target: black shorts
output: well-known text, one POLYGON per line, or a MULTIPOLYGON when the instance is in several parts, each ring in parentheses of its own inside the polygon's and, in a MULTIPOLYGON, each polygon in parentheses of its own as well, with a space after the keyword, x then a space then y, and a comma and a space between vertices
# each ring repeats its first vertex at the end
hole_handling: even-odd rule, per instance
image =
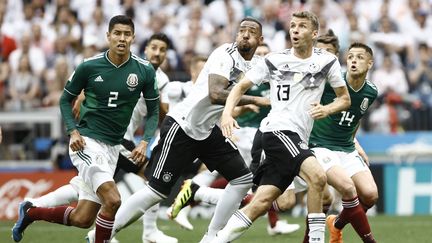
POLYGON ((297 133, 286 130, 282 131, 265 132, 262 136, 262 144, 266 157, 263 163, 259 167, 254 178, 254 183, 260 185, 273 185, 279 188, 282 192, 286 190, 293 180, 294 177, 299 174, 301 164, 307 157, 314 156, 313 154, 305 142, 301 140, 297 133))
MULTIPOLYGON (((117 165, 115 173, 116 175, 119 169, 120 169, 126 172, 129 172, 137 174, 139 172, 140 168, 131 160, 125 155, 120 152, 119 155, 118 162, 117 160, 117 165)), ((132 141, 125 139, 123 139, 121 146, 125 149, 131 152, 132 151, 135 149, 135 145, 132 141)))
POLYGON ((158 144, 154 149, 151 156, 149 164, 144 172, 149 181, 149 186, 156 190, 161 194, 168 195, 171 189, 181 174, 183 170, 189 166, 198 158, 205 164, 210 171, 216 170, 229 181, 250 173, 248 168, 233 142, 223 136, 219 127, 215 126, 212 131, 209 137, 203 140, 195 140, 187 135, 173 118, 167 116, 164 120, 161 126, 160 139, 158 144))

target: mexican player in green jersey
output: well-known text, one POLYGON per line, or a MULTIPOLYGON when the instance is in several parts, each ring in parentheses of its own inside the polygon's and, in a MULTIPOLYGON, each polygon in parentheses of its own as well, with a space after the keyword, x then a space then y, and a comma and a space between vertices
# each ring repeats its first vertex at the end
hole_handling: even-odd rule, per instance
MULTIPOLYGON (((347 72, 343 76, 348 88, 351 99, 351 106, 345 110, 315 121, 311 134, 309 142, 316 157, 326 172, 328 184, 332 186, 341 193, 343 210, 338 216, 330 215, 327 219, 327 223, 330 233, 330 242, 342 242, 342 230, 345 225, 350 223, 364 242, 375 242, 364 209, 373 206, 377 197, 376 186, 368 166, 356 149, 354 138, 362 117, 376 98, 378 93, 375 85, 366 79, 367 74, 373 63, 373 53, 370 47, 361 43, 354 43, 349 47, 347 59, 347 72)), ((326 86, 320 104, 325 105, 333 101, 336 97, 331 87, 326 86)))
POLYGON ((130 47, 135 38, 134 29, 134 24, 128 16, 118 15, 110 19, 107 35, 109 49, 105 52, 88 59, 79 65, 67 83, 60 101, 60 107, 70 139, 70 146, 69 153, 74 166, 78 169, 79 187, 79 199, 77 207, 63 206, 49 208, 35 207, 28 201, 20 202, 19 218, 12 231, 14 241, 19 242, 22 238, 23 232, 32 221, 41 220, 84 228, 90 227, 96 219, 96 230, 95 243, 109 242, 115 215, 121 203, 120 195, 113 178, 119 153, 120 144, 129 122, 134 108, 142 92, 147 106, 146 129, 142 142, 131 152, 131 159, 139 163, 144 163, 147 144, 157 128, 159 113, 159 95, 155 78, 155 71, 150 63, 136 56, 130 52, 130 47), (71 104, 83 89, 86 97, 82 104, 79 120, 76 125, 73 117, 71 104))

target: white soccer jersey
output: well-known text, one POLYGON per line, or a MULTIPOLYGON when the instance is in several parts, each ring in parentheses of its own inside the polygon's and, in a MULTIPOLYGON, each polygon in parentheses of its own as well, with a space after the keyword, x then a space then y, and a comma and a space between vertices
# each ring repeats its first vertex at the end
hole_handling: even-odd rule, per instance
POLYGON ((229 80, 231 86, 237 83, 244 75, 244 74, 259 57, 255 56, 251 61, 246 61, 240 54, 235 43, 225 44, 219 47, 212 52, 199 75, 197 80, 189 94, 186 98, 167 114, 177 121, 188 136, 197 140, 204 140, 209 136, 213 128, 219 120, 223 110, 224 106, 211 104, 209 96, 208 79, 209 74, 217 74, 222 76, 229 80))
POLYGON ((311 108, 312 103, 319 103, 323 92, 326 80, 334 88, 346 85, 341 74, 340 64, 335 56, 319 48, 314 48, 312 56, 306 59, 301 59, 295 56, 290 49, 280 52, 271 53, 254 65, 251 70, 246 73, 247 78, 251 80, 255 84, 259 85, 263 82, 270 82, 270 88, 271 110, 267 118, 267 122, 261 124, 260 131, 265 132, 279 130, 289 130, 297 133, 304 141, 308 141, 313 123, 313 118, 307 113, 311 108))
MULTIPOLYGON (((134 136, 135 132, 142 123, 143 119, 147 114, 147 109, 145 101, 141 93, 141 96, 136 105, 132 114, 130 122, 125 133, 124 138, 131 141, 134 141, 134 136)), ((169 83, 169 79, 167 75, 159 67, 156 71, 156 80, 157 80, 160 97, 160 101, 163 103, 168 103, 168 93, 166 88, 169 83)))
POLYGON ((193 84, 192 81, 185 82, 177 81, 172 81, 174 82, 170 82, 167 88, 167 92, 169 101, 168 104, 169 104, 169 108, 172 109, 184 99, 190 92, 193 84))

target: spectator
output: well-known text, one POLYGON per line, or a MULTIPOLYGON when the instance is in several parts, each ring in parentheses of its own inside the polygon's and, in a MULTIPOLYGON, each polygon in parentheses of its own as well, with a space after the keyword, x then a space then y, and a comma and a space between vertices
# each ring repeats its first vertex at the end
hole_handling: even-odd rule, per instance
POLYGON ((13 71, 9 80, 9 91, 10 99, 6 103, 6 110, 18 111, 27 110, 38 106, 40 102, 39 102, 38 98, 39 90, 39 86, 40 86, 38 77, 33 73, 32 68, 30 62, 29 55, 23 54, 20 58, 18 64, 18 69, 15 71, 13 71))
POLYGON ((432 52, 428 45, 424 43, 420 43, 418 46, 418 54, 419 58, 416 62, 409 65, 409 69, 408 73, 409 81, 411 88, 413 94, 425 104, 432 107, 432 52))
POLYGON ((44 53, 42 49, 33 45, 32 40, 30 33, 25 33, 22 38, 19 48, 15 50, 10 54, 9 58, 9 62, 12 72, 17 72, 20 58, 24 55, 28 56, 31 68, 32 68, 33 74, 37 76, 37 77, 41 77, 42 73, 46 67, 46 58, 44 53))
POLYGON ((58 106, 60 97, 63 91, 63 89, 67 81, 71 74, 70 69, 68 65, 66 57, 59 57, 56 61, 53 69, 48 70, 45 75, 44 82, 45 93, 42 102, 42 106, 58 106))

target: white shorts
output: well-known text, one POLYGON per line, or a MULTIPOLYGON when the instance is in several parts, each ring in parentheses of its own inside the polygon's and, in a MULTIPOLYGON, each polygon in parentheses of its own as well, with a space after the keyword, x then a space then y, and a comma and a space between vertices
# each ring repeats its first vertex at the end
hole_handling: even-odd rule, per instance
POLYGON ((302 191, 306 191, 308 187, 307 184, 301 177, 297 176, 295 176, 293 181, 288 187, 286 190, 294 190, 295 193, 302 192, 302 191))
POLYGON ((335 152, 338 156, 341 162, 341 165, 345 170, 349 176, 350 177, 351 177, 356 174, 363 171, 370 171, 369 167, 368 166, 361 157, 358 153, 356 149, 352 152, 348 153, 349 152, 335 151, 335 152))
POLYGON ((70 183, 79 188, 79 200, 84 199, 96 202, 97 203, 101 203, 96 193, 99 186, 104 183, 110 181, 114 181, 113 177, 116 167, 120 149, 120 145, 112 146, 91 138, 84 136, 82 136, 86 144, 82 151, 73 152, 69 146, 69 154, 73 164, 78 169, 78 175, 80 180, 76 179, 70 183))
POLYGON ((342 166, 341 164, 341 160, 337 153, 337 152, 330 150, 326 148, 318 147, 316 147, 311 149, 314 153, 315 156, 320 164, 326 173, 330 168, 331 168, 336 165, 342 166))
POLYGON ((239 129, 235 129, 233 133, 234 135, 233 141, 234 141, 238 149, 240 154, 244 160, 247 166, 249 167, 252 161, 251 150, 255 134, 256 134, 257 128, 251 127, 242 127, 239 129))

